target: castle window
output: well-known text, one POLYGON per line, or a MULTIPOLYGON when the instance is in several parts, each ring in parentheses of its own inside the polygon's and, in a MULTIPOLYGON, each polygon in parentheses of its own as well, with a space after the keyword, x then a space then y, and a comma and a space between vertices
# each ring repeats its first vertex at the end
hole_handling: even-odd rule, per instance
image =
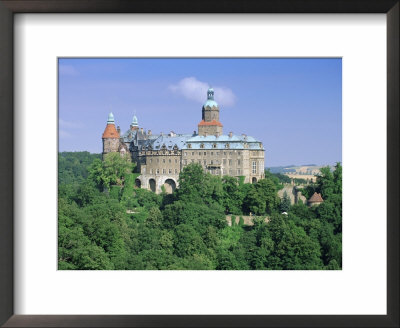
POLYGON ((223 155, 226 156, 226 152, 223 152, 223 155))
POLYGON ((232 152, 229 152, 230 157, 232 154, 232 152))
POLYGON ((172 172, 172 169, 169 169, 169 174, 173 173, 172 172))
POLYGON ((239 175, 241 174, 241 170, 239 168, 237 171, 238 176, 239 175))
POLYGON ((229 174, 232 175, 232 169, 229 169, 229 174))
POLYGON ((159 170, 158 168, 156 171, 156 172, 158 175, 160 171, 159 170))
POLYGON ((255 174, 257 173, 257 166, 256 161, 253 161, 252 164, 252 173, 255 174))
POLYGON ((204 152, 204 155, 206 155, 206 152, 204 152))
POLYGON ((211 152, 211 156, 213 156, 213 152, 211 152))
POLYGON ((192 156, 196 155, 194 154, 196 153, 192 152, 192 156))
POLYGON ((170 164, 172 162, 170 158, 169 161, 170 164))
POLYGON ((163 159, 163 163, 165 163, 165 159, 163 159))
POLYGON ((236 162, 238 162, 238 165, 240 165, 240 159, 236 162))
POLYGON ((241 154, 240 150, 238 153, 239 157, 241 154))
POLYGON ((213 164, 213 160, 211 160, 211 164, 213 164))
POLYGON ((187 156, 187 152, 184 152, 184 156, 187 156))
POLYGON ((223 159, 223 164, 226 164, 226 159, 223 159))
POLYGON ((167 173, 166 172, 166 170, 164 169, 162 169, 163 174, 167 173))
POLYGON ((216 154, 218 157, 220 153, 218 152, 216 152, 216 154))
POLYGON ((187 165, 187 160, 185 158, 184 163, 184 165, 187 165))
POLYGON ((229 159, 229 165, 232 165, 232 161, 233 160, 229 159))

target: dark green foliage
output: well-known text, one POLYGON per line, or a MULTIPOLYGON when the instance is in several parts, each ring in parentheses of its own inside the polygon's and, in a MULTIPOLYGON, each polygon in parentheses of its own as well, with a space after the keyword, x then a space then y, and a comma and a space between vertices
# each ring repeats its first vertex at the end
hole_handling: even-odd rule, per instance
POLYGON ((277 179, 278 177, 279 182, 283 184, 284 183, 290 184, 291 182, 291 178, 288 176, 284 174, 280 173, 272 173, 272 175, 276 177, 277 179))
POLYGON ((288 212, 290 208, 291 202, 289 197, 286 191, 285 191, 281 200, 280 204, 279 209, 281 213, 284 212, 288 212))
POLYGON ((92 163, 96 159, 101 159, 101 154, 93 154, 86 152, 60 152, 58 155, 58 181, 59 185, 71 184, 83 182, 88 176, 88 168, 92 163))
POLYGON ((258 215, 271 214, 275 210, 276 210, 280 202, 279 198, 277 195, 277 186, 272 179, 266 178, 258 181, 255 185, 250 185, 253 187, 248 191, 244 201, 244 205, 243 208, 246 213, 252 213, 258 215))
MULTIPOLYGON (((226 176, 222 178, 205 173, 199 165, 189 165, 181 172, 179 188, 171 195, 135 188, 135 180, 138 174, 132 173, 132 165, 118 157, 114 157, 106 164, 94 156, 86 156, 91 159, 90 169, 86 171, 86 179, 79 169, 74 170, 72 163, 66 170, 75 174, 65 173, 59 184, 59 240, 59 270, 77 269, 84 270, 203 270, 312 270, 316 269, 333 270, 341 269, 342 262, 341 245, 341 167, 338 163, 334 171, 323 170, 312 190, 323 193, 324 203, 316 207, 310 208, 303 204, 291 205, 287 194, 281 202, 276 194, 283 181, 282 177, 269 173, 255 184, 244 183, 243 179, 226 176), (253 225, 245 226, 243 215, 253 212, 253 225), (228 227, 226 216, 233 223, 228 227), (239 215, 239 224, 234 223, 239 215), (281 216, 282 211, 289 213, 281 216)), ((69 161, 68 156, 64 155, 66 161, 82 166, 81 162, 69 161)))

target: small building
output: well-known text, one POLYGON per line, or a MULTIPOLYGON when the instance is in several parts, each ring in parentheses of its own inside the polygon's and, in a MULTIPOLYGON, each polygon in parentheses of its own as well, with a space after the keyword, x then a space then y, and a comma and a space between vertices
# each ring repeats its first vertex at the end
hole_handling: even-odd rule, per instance
POLYGON ((314 193, 308 201, 308 206, 315 206, 319 205, 324 201, 320 193, 314 192, 314 193))

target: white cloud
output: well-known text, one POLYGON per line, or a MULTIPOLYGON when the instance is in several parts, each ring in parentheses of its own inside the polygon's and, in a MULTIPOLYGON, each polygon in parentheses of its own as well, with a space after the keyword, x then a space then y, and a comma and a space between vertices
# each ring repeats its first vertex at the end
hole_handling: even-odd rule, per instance
POLYGON ((59 126, 63 128, 72 129, 82 128, 83 126, 84 125, 80 122, 66 121, 62 119, 59 119, 59 126))
MULTIPOLYGON (((181 80, 176 84, 168 86, 168 89, 174 93, 179 94, 183 96, 188 99, 193 100, 200 103, 204 103, 206 99, 207 95, 207 89, 209 88, 209 84, 198 80, 194 77, 188 77, 181 80)), ((213 86, 214 92, 214 97, 217 103, 222 106, 233 106, 236 101, 236 97, 231 89, 225 87, 213 86)))
POLYGON ((79 71, 74 67, 70 65, 59 65, 59 74, 62 75, 75 76, 79 75, 79 71))

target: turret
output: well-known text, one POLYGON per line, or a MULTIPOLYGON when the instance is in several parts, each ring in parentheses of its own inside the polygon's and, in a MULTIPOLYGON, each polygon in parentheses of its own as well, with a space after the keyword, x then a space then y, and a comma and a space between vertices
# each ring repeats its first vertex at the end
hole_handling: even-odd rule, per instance
POLYGON ((207 91, 207 100, 204 104, 202 108, 202 121, 198 125, 198 131, 199 135, 222 135, 222 128, 223 126, 219 120, 219 107, 217 103, 214 99, 214 91, 211 87, 207 91))
POLYGON ((132 121, 131 126, 130 124, 130 129, 133 131, 137 130, 139 127, 138 123, 138 119, 137 119, 136 115, 134 115, 132 121))
POLYGON ((105 154, 112 152, 118 152, 119 144, 119 140, 120 136, 115 126, 115 123, 113 113, 110 113, 108 117, 107 124, 102 136, 103 144, 103 159, 105 154))

